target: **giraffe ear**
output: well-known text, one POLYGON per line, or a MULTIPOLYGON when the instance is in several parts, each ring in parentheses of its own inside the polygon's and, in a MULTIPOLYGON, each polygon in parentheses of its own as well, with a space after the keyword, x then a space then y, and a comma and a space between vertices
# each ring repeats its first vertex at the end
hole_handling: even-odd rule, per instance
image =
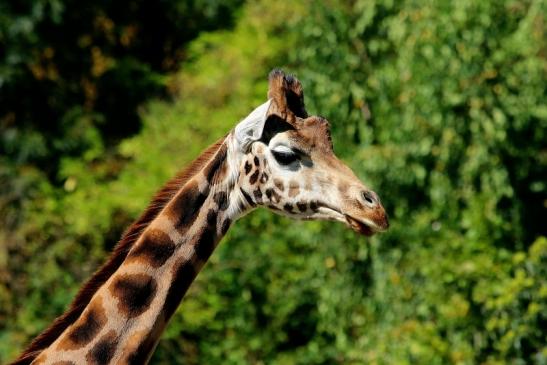
POLYGON ((235 127, 235 138, 239 147, 243 152, 247 152, 251 144, 261 138, 270 107, 271 104, 271 100, 269 100, 255 109, 235 127))
POLYGON ((269 83, 268 98, 273 100, 273 104, 274 104, 270 110, 270 114, 276 114, 282 118, 290 122, 293 122, 297 119, 294 117, 303 118, 307 118, 308 116, 306 109, 305 111, 303 88, 299 80, 292 75, 286 75, 281 69, 273 69, 269 75, 269 83))

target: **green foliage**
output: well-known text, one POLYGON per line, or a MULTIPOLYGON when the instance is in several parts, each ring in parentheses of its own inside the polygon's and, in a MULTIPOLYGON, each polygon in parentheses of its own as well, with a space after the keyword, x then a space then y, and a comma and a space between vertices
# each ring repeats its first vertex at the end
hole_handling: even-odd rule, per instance
MULTIPOLYGON (((200 274, 167 329, 154 356, 153 363, 294 364, 547 364, 547 244, 544 220, 547 197, 545 184, 547 111, 546 107, 545 8, 544 1, 460 1, 456 2, 370 1, 254 2, 244 5, 233 30, 204 33, 188 45, 181 71, 159 79, 176 95, 172 102, 154 101, 141 108, 142 128, 138 134, 114 144, 104 132, 116 122, 116 114, 103 113, 105 129, 96 126, 93 114, 81 113, 82 105, 60 111, 74 116, 58 120, 63 136, 85 136, 62 139, 83 153, 60 153, 55 173, 62 186, 49 183, 43 168, 15 168, 13 153, 3 158, 0 173, 1 210, 7 225, 0 235, 0 288, 0 361, 13 357, 25 342, 65 309, 81 282, 103 261, 124 228, 136 217, 159 186, 265 98, 267 72, 278 65, 296 73, 304 85, 308 110, 331 120, 335 150, 381 196, 393 223, 388 233, 367 240, 334 223, 294 222, 259 209, 236 224, 200 274)), ((31 128, 25 140, 17 139, 17 153, 51 153, 43 135, 31 128)), ((130 75, 131 62, 118 60, 126 87, 148 79, 130 75)), ((156 69, 150 60, 138 67, 156 69)))
POLYGON ((148 99, 169 93, 165 83, 165 73, 174 71, 184 57, 185 45, 202 31, 224 28, 232 24, 233 14, 241 4, 241 0, 219 1, 171 1, 159 3, 145 0, 111 1, 97 1, 35 0, 35 1, 0 2, 0 51, 3 56, 0 62, 0 87, 3 95, 0 101, 0 153, 6 154, 13 163, 39 163, 54 181, 59 159, 68 155, 79 156, 92 146, 87 130, 94 129, 108 146, 115 145, 121 139, 138 131, 141 123, 136 108, 148 99))

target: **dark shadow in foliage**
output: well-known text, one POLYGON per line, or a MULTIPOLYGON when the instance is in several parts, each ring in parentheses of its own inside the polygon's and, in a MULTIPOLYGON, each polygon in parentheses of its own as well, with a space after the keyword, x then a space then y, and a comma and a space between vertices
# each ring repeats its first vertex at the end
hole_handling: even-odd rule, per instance
POLYGON ((50 179, 55 182, 60 157, 79 156, 90 146, 85 133, 89 127, 97 127, 106 147, 114 145, 120 140, 139 131, 141 124, 137 108, 151 98, 167 95, 166 86, 161 76, 176 69, 185 56, 184 46, 201 32, 232 26, 233 14, 244 1, 234 0, 220 2, 131 0, 125 1, 59 0, 48 2, 14 1, 1 3, 0 39, 0 152, 16 163, 31 163, 46 171, 50 179), (79 126, 82 118, 87 118, 87 124, 79 126), (21 27, 23 21, 27 26, 21 27))
POLYGON ((317 298, 315 294, 311 292, 303 293, 299 304, 287 317, 282 329, 287 336, 287 340, 277 346, 277 350, 282 351, 288 351, 307 344, 313 338, 316 333, 318 323, 317 302, 317 298))

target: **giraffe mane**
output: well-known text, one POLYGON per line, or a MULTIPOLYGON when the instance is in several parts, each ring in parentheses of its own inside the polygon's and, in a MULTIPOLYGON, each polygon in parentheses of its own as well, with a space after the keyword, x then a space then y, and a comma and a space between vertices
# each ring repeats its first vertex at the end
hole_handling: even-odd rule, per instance
POLYGON ((185 169, 181 170, 176 176, 171 179, 156 193, 146 209, 137 220, 132 223, 125 231, 115 247, 107 262, 102 265, 80 289, 69 307, 61 316, 57 317, 49 327, 37 336, 23 352, 11 365, 30 364, 43 350, 49 346, 73 323, 77 320, 95 293, 121 265, 132 247, 144 230, 187 181, 201 171, 215 155, 226 139, 226 135, 210 146, 185 169))

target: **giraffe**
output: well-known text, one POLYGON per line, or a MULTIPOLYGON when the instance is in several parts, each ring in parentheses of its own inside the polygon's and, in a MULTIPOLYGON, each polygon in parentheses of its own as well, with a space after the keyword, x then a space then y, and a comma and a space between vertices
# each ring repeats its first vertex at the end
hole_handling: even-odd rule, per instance
POLYGON ((155 196, 150 205, 136 222, 125 231, 109 259, 80 290, 68 310, 54 321, 52 325, 36 338, 13 364, 147 364, 162 333, 195 277, 234 221, 257 207, 265 207, 276 213, 297 219, 316 219, 341 221, 360 234, 369 235, 386 230, 389 225, 387 215, 376 193, 365 186, 346 165, 334 155, 328 120, 317 116, 309 116, 305 110, 302 86, 296 78, 276 69, 269 74, 268 100, 253 111, 225 136, 205 150, 189 167, 170 180, 155 196))

